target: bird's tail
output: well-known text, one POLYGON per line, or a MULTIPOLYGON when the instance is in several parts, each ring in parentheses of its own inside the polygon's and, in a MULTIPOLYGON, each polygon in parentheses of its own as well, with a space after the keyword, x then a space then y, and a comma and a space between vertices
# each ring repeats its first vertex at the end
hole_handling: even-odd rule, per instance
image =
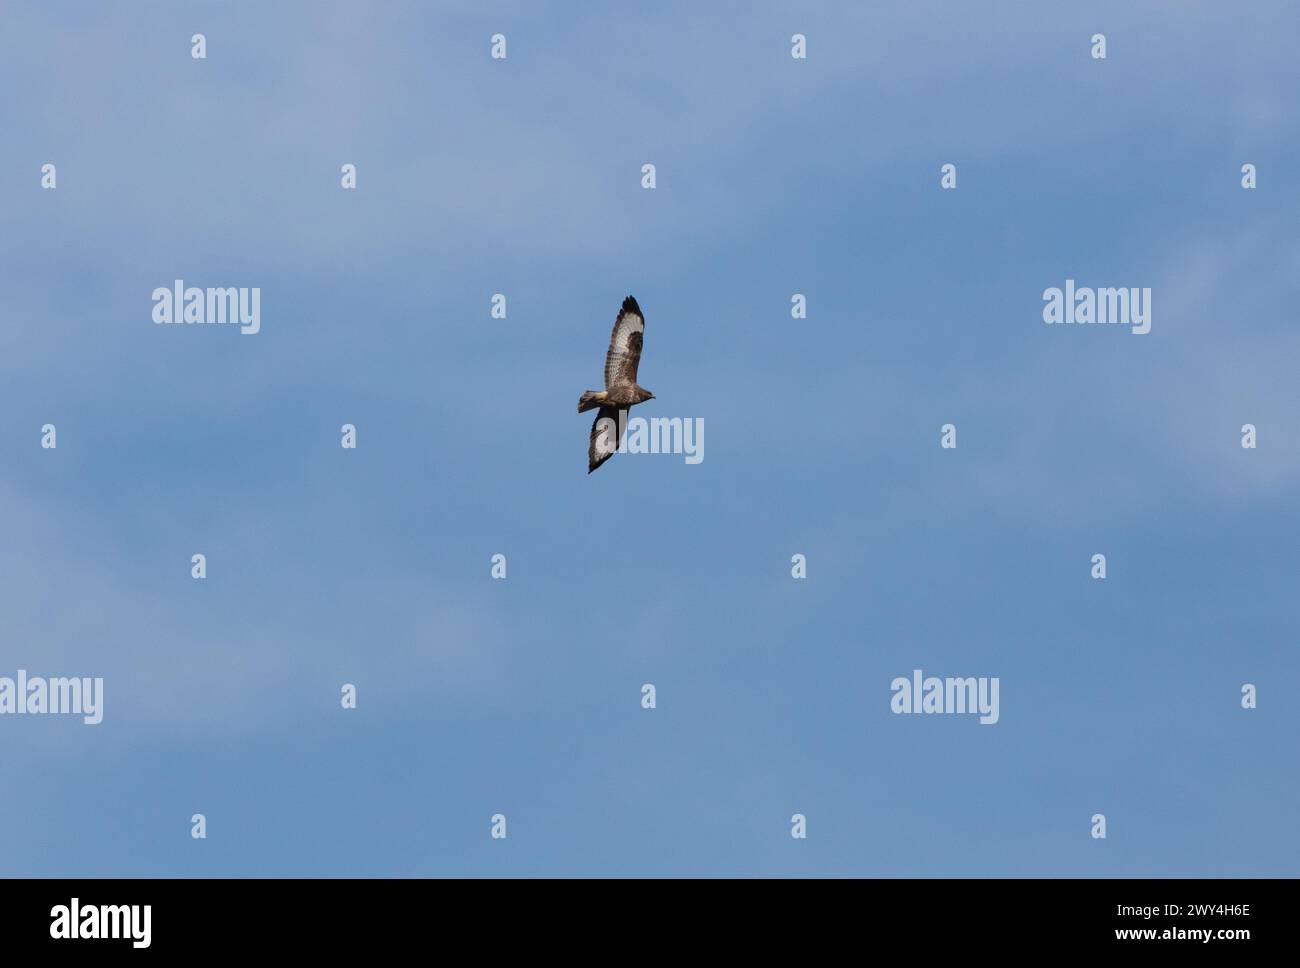
POLYGON ((581 413, 589 410, 598 408, 605 400, 608 394, 604 391, 588 390, 581 395, 578 404, 578 412, 581 413))

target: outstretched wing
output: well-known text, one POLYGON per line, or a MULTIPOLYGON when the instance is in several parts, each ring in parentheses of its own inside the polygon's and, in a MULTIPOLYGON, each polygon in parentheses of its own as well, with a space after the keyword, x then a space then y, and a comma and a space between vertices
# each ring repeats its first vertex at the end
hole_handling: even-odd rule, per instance
POLYGON ((618 448, 619 440, 619 411, 617 407, 602 406, 593 422, 589 445, 589 474, 614 455, 618 448))
POLYGON ((642 349, 644 326, 644 318, 635 298, 629 295, 624 301, 613 328, 605 365, 605 389, 622 384, 635 384, 642 349))

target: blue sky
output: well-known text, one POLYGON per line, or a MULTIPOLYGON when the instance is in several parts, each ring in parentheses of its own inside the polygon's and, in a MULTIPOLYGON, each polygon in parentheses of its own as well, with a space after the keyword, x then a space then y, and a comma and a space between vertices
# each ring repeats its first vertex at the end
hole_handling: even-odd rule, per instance
POLYGON ((0 16, 0 248, 0 510, 0 674, 104 676, 104 723, 54 717, 0 717, 0 873, 31 875, 1294 875, 1300 871, 1298 729, 1300 532, 1299 335, 1299 14, 1290 3, 997 4, 660 4, 647 11, 530 4, 192 4, 9 3, 0 16), (645 308, 644 414, 704 418, 705 461, 620 454, 588 478, 579 392, 598 385, 611 321, 628 292, 645 308), (261 286, 262 332, 153 325, 149 293, 179 277, 196 286, 261 286), (1153 289, 1152 333, 1043 325, 1042 290, 1065 282, 1153 289), (890 681, 911 671, 1000 678, 1001 722, 890 713, 890 681), (339 188, 341 164, 358 165, 357 191, 339 188), (958 190, 939 189, 942 164, 958 166, 958 190), (492 293, 508 295, 508 319, 489 318, 492 293), (358 685, 358 709, 339 708, 343 682, 358 685), (489 579, 492 554, 508 555, 507 580, 489 579), (495 32, 508 36, 507 61, 487 56, 495 32), (339 448, 341 424, 358 426, 357 450, 339 448), (808 556, 808 580, 790 578, 791 554, 808 556), (1244 682, 1258 685, 1258 709, 1239 708, 1244 682), (1107 34, 1107 60, 1088 57, 1094 32, 1107 34), (208 579, 189 578, 195 551, 208 555, 208 579), (57 164, 57 190, 39 188, 43 163, 57 164), (960 446, 942 451, 938 428, 951 421, 960 446), (808 35, 808 59, 789 57, 794 32, 808 35), (808 319, 790 318, 793 292, 807 294, 808 319), (807 815, 808 839, 790 838, 791 814, 807 815), (58 426, 57 450, 39 447, 42 424, 58 426), (1108 555, 1107 580, 1088 577, 1096 552, 1108 555), (1239 187, 1245 162, 1258 166, 1259 188, 1239 187), (1257 450, 1238 445, 1245 422, 1258 426, 1257 450), (488 836, 496 812, 508 816, 507 840, 488 836), (657 685, 657 709, 639 707, 644 682, 657 685), (190 838, 190 815, 202 812, 209 837, 190 838), (195 32, 206 34, 207 60, 189 57, 195 32), (639 187, 645 162, 657 165, 657 189, 639 187), (1107 839, 1088 835, 1096 812, 1107 815, 1107 839))

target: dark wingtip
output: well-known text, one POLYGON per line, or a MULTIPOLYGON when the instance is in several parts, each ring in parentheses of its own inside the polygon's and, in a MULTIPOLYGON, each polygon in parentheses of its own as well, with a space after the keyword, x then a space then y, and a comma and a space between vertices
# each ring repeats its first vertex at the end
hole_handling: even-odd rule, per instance
POLYGON ((635 297, 629 294, 622 303, 622 312, 633 312, 639 315, 643 315, 635 297))

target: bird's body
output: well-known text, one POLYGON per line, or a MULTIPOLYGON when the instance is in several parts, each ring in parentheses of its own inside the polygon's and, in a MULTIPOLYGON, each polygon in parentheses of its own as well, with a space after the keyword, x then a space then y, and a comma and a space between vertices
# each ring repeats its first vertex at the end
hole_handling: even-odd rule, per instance
POLYGON ((644 317, 634 297, 628 296, 624 301, 615 322, 605 363, 605 387, 604 391, 588 390, 579 397, 578 413, 600 408, 592 427, 589 445, 589 474, 611 457, 618 449, 620 434, 620 411, 625 423, 627 410, 634 405, 652 399, 654 395, 637 384, 637 373, 643 343, 644 317))

